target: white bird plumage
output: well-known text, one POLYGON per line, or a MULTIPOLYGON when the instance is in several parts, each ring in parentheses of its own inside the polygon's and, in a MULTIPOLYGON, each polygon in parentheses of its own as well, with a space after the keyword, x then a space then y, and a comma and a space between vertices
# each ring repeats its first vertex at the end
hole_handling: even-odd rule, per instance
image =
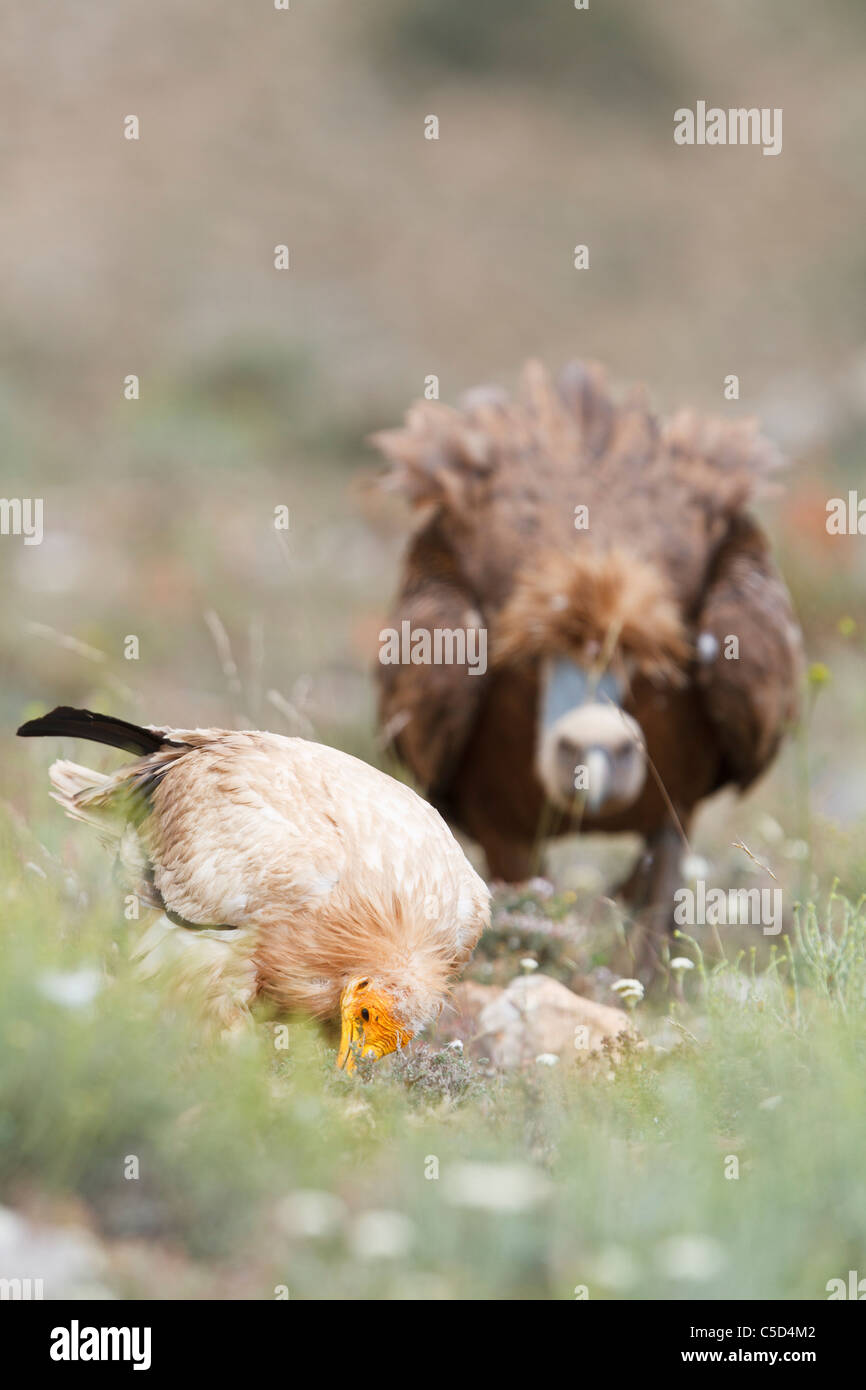
MULTIPOLYGON (((257 731, 141 729, 83 711, 59 710, 22 728, 24 735, 69 734, 148 752, 110 776, 61 760, 49 770, 54 796, 70 816, 89 822, 115 844, 131 891, 166 914, 144 934, 140 949, 148 971, 170 955, 185 985, 199 988, 224 1023, 262 994, 286 1010, 299 1009, 321 1017, 338 1014, 343 996, 358 982, 374 991, 385 1022, 396 1025, 396 1046, 437 1017, 453 975, 464 965, 489 918, 489 893, 438 813, 404 784, 342 751, 306 740, 257 731)), ((363 1000, 356 1007, 360 1027, 363 1000)))

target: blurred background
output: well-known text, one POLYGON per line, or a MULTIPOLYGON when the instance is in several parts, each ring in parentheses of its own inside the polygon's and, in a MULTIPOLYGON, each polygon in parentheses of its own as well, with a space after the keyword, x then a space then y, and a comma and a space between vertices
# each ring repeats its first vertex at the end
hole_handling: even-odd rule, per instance
MULTIPOLYGON (((741 876, 748 867, 729 847, 734 837, 812 874, 817 889, 838 875, 852 900, 866 890, 866 553, 861 537, 826 535, 826 500, 862 486, 866 423, 866 121, 862 97, 866 11, 857 0, 725 0, 593 0, 585 13, 564 0, 296 0, 282 13, 267 0, 31 0, 0 6, 0 495, 44 498, 44 543, 0 537, 0 713, 5 731, 0 793, 15 826, 98 887, 109 870, 49 801, 43 770, 54 749, 19 745, 11 734, 22 719, 64 701, 162 724, 252 726, 319 737, 379 763, 371 674, 378 632, 395 579, 408 516, 376 487, 378 464, 364 436, 399 419, 433 373, 447 402, 480 381, 513 387, 523 360, 538 355, 553 369, 574 356, 603 361, 619 386, 643 380, 663 414, 687 403, 710 413, 756 415, 792 459, 783 488, 764 510, 803 624, 813 668, 807 731, 743 808, 724 796, 699 821, 695 849, 741 876), (784 108, 783 149, 676 147, 672 113, 701 99, 710 105, 784 108), (291 270, 274 270, 274 246, 290 246, 291 270), (590 246, 590 269, 573 269, 575 244, 590 246), (739 376, 740 400, 724 400, 724 377, 739 376), (274 531, 275 506, 290 510, 289 533, 274 531), (124 399, 124 378, 140 377, 140 400, 124 399), (140 140, 124 139, 124 117, 139 117, 140 140), (423 138, 429 114, 441 122, 438 142, 423 138), (124 639, 139 638, 139 660, 124 659, 124 639)), ((88 748, 93 765, 113 765, 112 754, 88 748)), ((563 883, 578 860, 559 855, 563 883)))
MULTIPOLYGON (((337 0, 294 0, 290 12, 220 0, 32 2, 7 12, 0 61, 0 316, 0 430, 4 496, 43 496, 46 539, 37 547, 7 536, 0 545, 4 727, 55 701, 101 704, 146 720, 184 725, 243 724, 314 734, 374 759, 370 669, 407 519, 375 489, 376 459, 364 442, 369 430, 396 422, 433 373, 446 401, 480 381, 511 385, 530 354, 555 368, 573 355, 603 360, 616 382, 646 381, 661 412, 688 403, 712 412, 757 414, 794 461, 782 494, 768 514, 814 658, 831 668, 813 729, 816 806, 847 826, 866 813, 866 696, 861 678, 866 560, 859 537, 827 537, 825 500, 858 485, 866 427, 866 125, 861 98, 866 12, 853 0, 827 0, 818 23, 807 0, 666 1, 614 0, 589 10, 521 0, 371 0, 361 11, 337 0), (676 147, 672 112, 696 102, 784 108, 783 154, 771 159, 754 147, 676 147), (290 508, 290 533, 274 532, 274 506, 290 508), (291 270, 274 270, 273 247, 290 246, 291 270), (575 244, 590 246, 590 270, 572 268, 575 244), (740 401, 723 400, 727 374, 739 375, 740 401), (122 138, 126 115, 139 116, 141 140, 122 138), (124 636, 139 637, 140 660, 123 659, 124 636), (140 376, 140 400, 123 398, 126 375, 140 376), (424 140, 426 115, 439 116, 440 140, 424 140)), ((17 785, 17 749, 3 763, 17 785)))
MULTIPOLYGON (((44 497, 46 537, 39 548, 3 538, 3 721, 9 729, 34 702, 105 700, 156 721, 272 725, 310 718, 319 734, 372 756, 369 667, 406 520, 368 485, 377 465, 364 435, 396 420, 434 372, 446 401, 482 380, 512 385, 525 357, 538 354, 553 368, 574 355, 604 360, 616 382, 646 381, 661 411, 687 402, 713 412, 758 414, 796 461, 771 518, 813 653, 839 675, 824 705, 846 774, 861 748, 864 549, 857 539, 826 536, 825 499, 857 485, 866 423, 865 119, 860 98, 866 14, 853 0, 830 0, 816 17, 806 0, 705 4, 616 0, 588 11, 520 0, 375 0, 360 10, 335 0, 294 0, 290 12, 220 0, 32 2, 5 15, 0 75, 0 162, 4 192, 0 226, 0 424, 4 495, 44 497), (784 108, 784 152, 674 146, 673 110, 697 101, 784 108), (228 683, 205 614, 210 609, 225 629, 238 670, 228 683), (289 536, 274 533, 273 508, 290 507, 289 536), (590 270, 573 270, 574 244, 590 246, 590 270), (274 270, 273 246, 290 246, 291 270, 274 270), (740 376, 740 402, 723 401, 723 379, 740 376), (140 117, 140 141, 122 138, 126 114, 140 117), (123 660, 125 635, 140 637, 140 660, 123 660), (124 400, 124 377, 140 376, 141 399, 124 400), (425 115, 439 116, 440 140, 424 140, 425 115)), ((866 812, 866 784, 839 786, 822 758, 827 799, 846 818, 866 812)))

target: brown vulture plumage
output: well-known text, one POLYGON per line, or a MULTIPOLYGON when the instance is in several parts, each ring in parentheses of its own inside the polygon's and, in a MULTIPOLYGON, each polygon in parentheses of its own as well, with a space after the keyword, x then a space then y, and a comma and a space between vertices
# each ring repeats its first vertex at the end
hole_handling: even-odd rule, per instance
POLYGON ((671 914, 684 835, 701 800, 729 783, 747 789, 769 765, 797 709, 801 662, 800 632, 765 533, 746 507, 779 458, 750 422, 725 422, 682 411, 666 422, 656 419, 639 390, 617 405, 598 366, 573 363, 553 383, 539 363, 528 363, 517 402, 490 387, 470 392, 457 410, 428 401, 411 408, 404 427, 373 436, 391 466, 385 478, 419 509, 391 622, 395 631, 485 630, 489 663, 483 675, 464 664, 379 663, 380 716, 385 736, 436 807, 483 846, 491 875, 515 882, 529 876, 538 836, 583 831, 639 832, 647 848, 624 891, 640 926, 635 965, 650 964, 671 914))

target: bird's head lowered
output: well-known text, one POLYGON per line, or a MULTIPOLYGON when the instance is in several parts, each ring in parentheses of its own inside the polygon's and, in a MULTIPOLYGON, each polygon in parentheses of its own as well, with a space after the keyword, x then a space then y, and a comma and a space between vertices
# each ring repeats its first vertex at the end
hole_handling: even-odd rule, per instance
POLYGON ((355 1070, 357 1057, 380 1058, 405 1046, 413 1037, 413 1031, 403 1022, 400 1006, 393 992, 378 985, 376 980, 369 976, 363 976, 349 982, 343 989, 340 1000, 341 1038, 337 1061, 338 1068, 351 1072, 355 1070))
MULTIPOLYGON (((466 860, 436 812, 423 803, 419 822, 407 825, 402 791, 391 826, 395 837, 390 847, 381 846, 399 880, 399 892, 383 879, 382 867, 369 865, 379 846, 373 844, 364 856, 365 877, 355 876, 352 897, 340 892, 331 895, 330 914, 323 929, 319 918, 319 942, 326 944, 306 974, 305 1008, 318 1017, 339 1019, 341 1034, 336 1066, 352 1073, 361 1057, 377 1060, 405 1047, 440 1016, 453 978, 469 957, 477 939, 490 919, 490 892, 466 860)), ((275 995, 297 1000, 297 976, 293 974, 289 989, 276 988, 275 995)), ((285 936, 279 937, 283 947, 274 976, 286 966, 285 936)), ((288 939, 290 948, 298 933, 297 917, 288 939)))

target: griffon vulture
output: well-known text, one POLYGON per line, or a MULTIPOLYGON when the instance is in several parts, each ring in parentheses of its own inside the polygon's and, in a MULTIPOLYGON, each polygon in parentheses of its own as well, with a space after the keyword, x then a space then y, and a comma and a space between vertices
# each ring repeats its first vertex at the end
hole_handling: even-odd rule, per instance
POLYGON ((393 614, 394 630, 487 633, 488 669, 465 662, 379 662, 380 719, 387 738, 435 807, 483 846, 491 875, 514 882, 530 875, 537 838, 576 831, 638 832, 646 848, 623 894, 641 923, 633 943, 635 964, 652 965, 671 917, 684 838, 699 802, 727 784, 747 789, 771 763, 797 708, 802 643, 787 590, 774 565, 767 536, 747 508, 765 476, 780 460, 750 422, 702 418, 688 410, 658 421, 639 390, 617 405, 598 366, 572 363, 553 384, 540 364, 528 363, 517 402, 491 387, 470 392, 459 410, 426 401, 411 408, 403 427, 372 436, 391 466, 384 479, 419 509, 393 614))

